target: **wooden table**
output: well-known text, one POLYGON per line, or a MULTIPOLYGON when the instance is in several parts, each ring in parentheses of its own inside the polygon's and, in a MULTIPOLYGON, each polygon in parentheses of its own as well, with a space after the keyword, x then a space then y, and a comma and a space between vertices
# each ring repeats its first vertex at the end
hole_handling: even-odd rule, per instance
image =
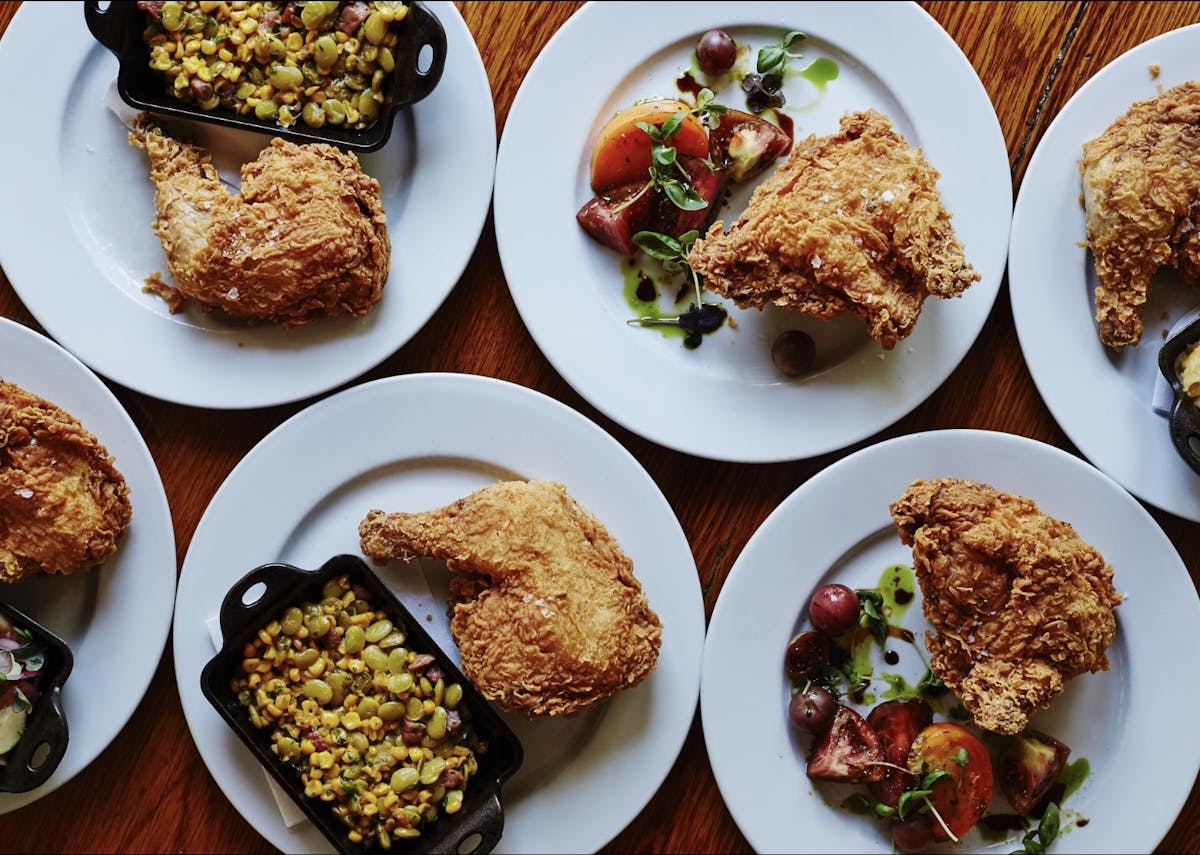
MULTIPOLYGON (((539 352, 512 304, 501 269, 490 218, 468 268, 448 300, 418 336, 361 380, 422 371, 447 371, 489 375, 539 390, 582 412, 618 438, 654 477, 681 521, 694 553, 709 615, 732 564, 761 521, 796 487, 833 461, 870 442, 920 430, 966 427, 1009 432, 1034 438, 1077 453, 1042 402, 1021 355, 1005 287, 980 336, 952 377, 911 414, 865 443, 815 459, 771 466, 729 464, 699 460, 641 439, 600 414, 569 387, 539 352)), ((211 779, 184 722, 170 654, 164 656, 142 705, 111 746, 85 770, 50 796, 0 819, 0 852, 264 852, 273 848, 243 820, 211 779)), ((1200 20, 1200 3, 994 2, 922 2, 968 55, 995 105, 1010 154, 1014 192, 1018 189, 1032 153, 1055 114, 1081 85, 1115 57, 1153 36, 1200 20)), ((180 563, 200 517, 229 471, 264 435, 311 401, 251 411, 217 412, 162 402, 109 383, 143 434, 162 475, 173 518, 180 563)), ((751 852, 722 802, 708 763, 698 715, 668 780, 633 823, 619 832, 604 852, 751 852)), ((502 131, 516 91, 538 52, 579 3, 461 2, 457 4, 481 49, 495 98, 497 130, 502 131)), ((1200 851, 1200 791, 1194 788, 1185 808, 1159 849, 1164 852, 1200 851)), ((1200 568, 1200 526, 1150 508, 1188 566, 1200 568)), ((0 313, 40 331, 37 323, 0 274, 0 313)), ((20 4, 1 3, 0 33, 20 4)), ((1125 821, 1137 822, 1132 804, 1125 821)), ((1153 780, 1140 783, 1153 793, 1153 780)))

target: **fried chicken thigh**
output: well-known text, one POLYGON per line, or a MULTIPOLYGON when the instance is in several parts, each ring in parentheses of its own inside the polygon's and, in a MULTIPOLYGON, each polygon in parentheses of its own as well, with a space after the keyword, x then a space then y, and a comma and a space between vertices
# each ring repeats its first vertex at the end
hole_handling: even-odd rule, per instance
POLYGON ((1007 735, 1022 732, 1033 712, 1047 706, 1063 689, 1066 680, 1083 673, 1109 669, 1106 650, 1116 634, 1115 609, 1122 599, 1112 585, 1113 571, 1097 550, 1080 539, 1071 525, 1043 514, 1032 500, 1000 492, 989 485, 953 478, 914 481, 890 509, 902 541, 913 549, 913 565, 924 599, 924 615, 934 628, 925 636, 932 669, 959 698, 981 728, 1007 735))
POLYGON ((1100 340, 1113 349, 1138 343, 1143 333, 1142 307, 1146 300, 1151 277, 1161 268, 1174 268, 1186 284, 1200 284, 1200 129, 1200 82, 1188 82, 1136 103, 1098 137, 1084 144, 1080 167, 1087 227, 1087 245, 1092 251, 1098 283, 1095 295, 1100 340))
POLYGON ((132 518, 127 484, 105 447, 68 412, 16 385, 0 380, 0 582, 17 582, 36 573, 69 574, 87 571, 116 551, 117 542, 132 518))
POLYGON ((704 276, 706 287, 746 308, 772 304, 825 320, 848 311, 866 320, 870 334, 888 351, 912 332, 926 296, 956 297, 981 277, 967 261, 936 187, 939 174, 925 159, 921 150, 910 146, 881 112, 869 110, 843 116, 839 133, 825 137, 811 136, 797 143, 789 159, 755 190, 747 208, 726 234, 720 220, 693 246, 688 259, 692 269, 704 276))
POLYGON ((661 624, 633 573, 632 561, 599 521, 555 482, 507 481, 495 483, 440 509, 419 513, 369 512, 358 526, 363 553, 375 560, 429 556, 444 559, 450 571, 451 632, 459 648, 463 671, 484 695, 504 709, 529 716, 569 714, 642 681, 655 667, 661 642, 661 624))
POLYGON ((204 148, 174 139, 157 129, 139 129, 130 134, 131 143, 143 149, 149 158, 157 212, 153 227, 165 250, 174 288, 157 283, 174 312, 191 297, 209 311, 218 308, 234 318, 282 323, 286 329, 329 316, 366 314, 381 297, 390 266, 390 240, 378 182, 361 171, 356 156, 325 144, 298 145, 275 138, 255 160, 242 166, 240 192, 234 196, 223 186, 204 148))

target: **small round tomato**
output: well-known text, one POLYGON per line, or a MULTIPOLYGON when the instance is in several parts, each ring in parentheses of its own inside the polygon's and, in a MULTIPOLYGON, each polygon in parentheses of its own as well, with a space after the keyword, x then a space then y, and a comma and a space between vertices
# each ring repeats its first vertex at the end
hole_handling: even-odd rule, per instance
POLYGON ((591 188, 598 193, 614 186, 649 180, 652 137, 638 125, 639 121, 659 127, 676 113, 683 113, 684 117, 677 131, 667 141, 679 154, 707 159, 709 150, 708 132, 702 123, 692 114, 688 105, 678 100, 664 99, 637 104, 618 113, 601 129, 594 147, 591 162, 591 188))
MULTIPOLYGON (((942 769, 950 775, 934 784, 929 799, 951 834, 958 839, 969 831, 987 810, 993 791, 993 771, 987 749, 976 735, 961 725, 951 722, 938 722, 923 728, 914 740, 908 756, 908 769, 921 776, 942 769)), ((933 824, 934 836, 941 840, 947 839, 946 831, 935 818, 933 824)))

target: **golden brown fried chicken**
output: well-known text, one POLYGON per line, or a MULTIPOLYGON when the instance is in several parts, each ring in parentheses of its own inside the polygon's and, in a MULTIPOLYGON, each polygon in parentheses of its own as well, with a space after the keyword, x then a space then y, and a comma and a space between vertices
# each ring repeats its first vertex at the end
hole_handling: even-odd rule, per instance
POLYGON ((746 308, 773 304, 824 320, 849 311, 866 320, 870 334, 888 351, 912 332, 926 296, 956 297, 981 277, 964 258, 963 250, 936 187, 939 173, 926 161, 921 150, 908 145, 884 114, 871 110, 843 116, 839 133, 826 137, 811 136, 796 145, 789 159, 754 191, 747 208, 726 234, 719 220, 696 242, 688 257, 691 268, 705 277, 706 287, 746 308))
POLYGON ((989 485, 953 478, 914 481, 890 509, 902 541, 913 548, 913 565, 924 599, 924 615, 934 628, 926 637, 932 670, 954 691, 981 728, 1011 735, 1024 729, 1031 713, 1048 705, 1063 689, 1065 681, 1079 674, 1108 669, 1106 650, 1116 631, 1114 611, 1122 599, 1112 585, 1113 571, 1097 550, 1080 539, 1071 525, 1043 514, 1032 500, 1000 492, 989 485))
POLYGON ((358 527, 363 552, 374 560, 428 556, 444 559, 451 573, 451 632, 459 648, 464 672, 485 696, 504 709, 526 715, 567 715, 642 681, 655 667, 661 642, 661 625, 632 571, 632 562, 599 520, 567 494, 563 485, 551 482, 507 481, 490 485, 445 507, 422 513, 369 512, 358 527))
POLYGON ((1142 309, 1152 276, 1161 268, 1174 268, 1188 285, 1200 283, 1200 123, 1200 82, 1188 82, 1136 103, 1102 134, 1084 145, 1080 167, 1087 224, 1087 243, 1093 255, 1098 283, 1095 294, 1100 340, 1115 349, 1139 342, 1143 331, 1142 309))
POLYGON ((381 297, 390 266, 390 240, 378 182, 361 171, 356 156, 325 144, 298 145, 275 138, 255 160, 241 167, 241 191, 234 196, 222 185, 205 149, 171 138, 158 129, 139 129, 130 134, 130 142, 144 149, 150 162, 157 212, 153 227, 164 247, 175 290, 158 283, 174 312, 191 297, 207 310, 220 309, 232 317, 283 323, 285 329, 329 316, 366 314, 381 297))
POLYGON ((17 582, 38 572, 69 574, 89 570, 113 553, 132 516, 127 485, 106 448, 69 413, 16 385, 0 380, 0 582, 17 582))

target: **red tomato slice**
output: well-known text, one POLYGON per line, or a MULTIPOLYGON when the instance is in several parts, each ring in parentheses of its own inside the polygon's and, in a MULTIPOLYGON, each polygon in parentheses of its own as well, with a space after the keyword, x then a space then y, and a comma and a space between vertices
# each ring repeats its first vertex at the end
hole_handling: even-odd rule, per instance
MULTIPOLYGON (((921 776, 940 769, 950 774, 933 786, 930 801, 953 836, 961 839, 987 811, 993 788, 993 771, 987 750, 978 737, 961 725, 951 722, 938 722, 925 727, 917 736, 909 753, 908 768, 921 776)), ((934 834, 937 839, 947 839, 946 830, 934 819, 934 834)))

